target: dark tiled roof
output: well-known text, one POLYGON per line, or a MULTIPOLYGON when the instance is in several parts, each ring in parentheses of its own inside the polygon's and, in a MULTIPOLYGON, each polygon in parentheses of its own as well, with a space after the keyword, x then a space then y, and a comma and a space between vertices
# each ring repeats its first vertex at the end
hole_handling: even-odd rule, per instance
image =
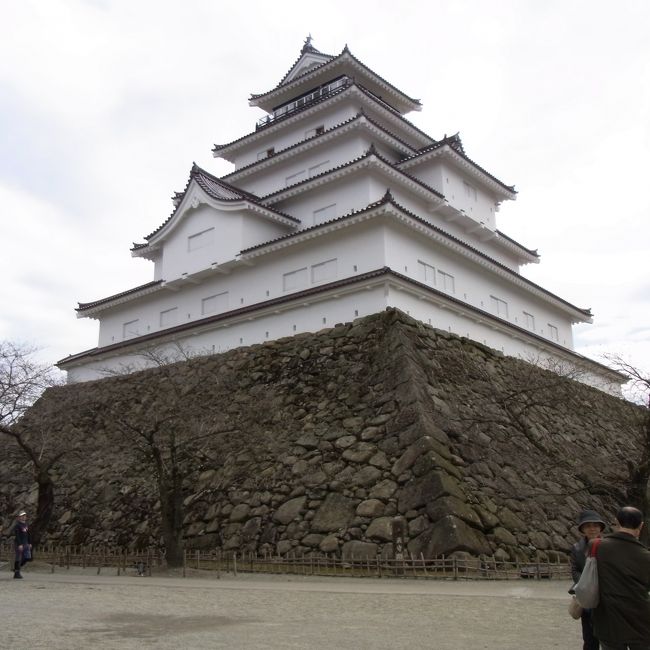
POLYGON ((420 150, 415 154, 399 162, 398 165, 403 165, 442 147, 448 146, 456 152, 460 156, 469 163, 502 187, 510 193, 517 193, 514 187, 507 185, 491 174, 471 159, 465 154, 463 145, 458 134, 451 136, 445 136, 442 140, 438 141, 431 145, 420 150))
POLYGON ((525 247, 521 244, 515 240, 505 234, 501 231, 497 229, 496 231, 500 237, 507 240, 514 245, 529 254, 535 257, 539 257, 537 249, 530 249, 525 247))
POLYGON ((213 155, 226 148, 243 141, 259 133, 263 130, 279 124, 292 117, 315 106, 325 102, 334 97, 344 93, 353 87, 357 89, 378 104, 385 110, 390 112, 406 124, 410 128, 422 135, 428 140, 435 143, 436 141, 416 126, 391 106, 380 100, 370 91, 357 82, 353 82, 348 85, 344 86, 325 96, 314 100, 308 104, 277 118, 268 124, 228 143, 219 145, 215 144, 212 149, 213 155))
POLYGON ((390 161, 381 156, 372 144, 366 153, 354 159, 316 175, 275 191, 262 197, 261 201, 265 202, 269 199, 286 191, 312 182, 317 179, 322 178, 341 170, 355 166, 362 161, 371 157, 375 158, 409 180, 419 185, 424 189, 430 192, 443 200, 445 196, 422 181, 410 175, 399 169, 390 161))
MULTIPOLYGON (((259 198, 253 194, 237 188, 223 181, 204 170, 194 163, 184 190, 180 193, 176 192, 174 196, 174 209, 168 218, 155 230, 144 238, 149 241, 153 236, 162 230, 173 218, 177 212, 184 197, 192 181, 196 182, 210 197, 222 201, 248 201, 280 216, 296 223, 300 223, 299 219, 262 205, 259 198)), ((137 250, 147 247, 147 242, 133 245, 132 250, 137 250)))
MULTIPOLYGON (((404 93, 364 64, 351 53, 346 44, 341 53, 328 61, 314 68, 310 68, 303 74, 293 79, 290 83, 301 80, 318 71, 326 67, 334 64, 346 57, 350 57, 353 61, 394 91, 394 92, 405 97, 411 102, 420 106, 420 100, 412 98, 404 93)), ((284 81, 291 70, 289 71, 278 85, 269 91, 258 94, 251 94, 250 100, 258 99, 271 94, 282 87, 284 81)))
POLYGON ((163 280, 157 280, 150 282, 102 299, 86 303, 79 302, 76 311, 79 312, 90 309, 95 307, 112 301, 147 289, 150 289, 162 284, 163 280))
POLYGON ((267 246, 271 246, 279 242, 303 235, 308 232, 320 229, 324 229, 331 224, 344 221, 371 211, 383 205, 390 205, 404 214, 442 236, 446 239, 482 258, 531 287, 575 310, 589 317, 592 315, 590 310, 577 307, 526 278, 495 259, 447 232, 439 227, 423 219, 399 204, 394 199, 389 189, 379 201, 370 204, 365 208, 351 212, 336 218, 269 241, 240 251, 242 255, 267 246))
MULTIPOLYGON (((355 116, 337 124, 329 128, 322 133, 311 136, 274 153, 272 158, 276 158, 280 155, 297 148, 303 145, 307 142, 314 141, 325 138, 326 136, 351 124, 364 118, 374 126, 382 131, 391 138, 398 141, 407 149, 414 151, 414 148, 399 137, 388 130, 367 115, 361 110, 355 116)), ((236 176, 244 170, 247 170, 268 161, 269 157, 264 159, 255 161, 223 176, 224 179, 236 176)))

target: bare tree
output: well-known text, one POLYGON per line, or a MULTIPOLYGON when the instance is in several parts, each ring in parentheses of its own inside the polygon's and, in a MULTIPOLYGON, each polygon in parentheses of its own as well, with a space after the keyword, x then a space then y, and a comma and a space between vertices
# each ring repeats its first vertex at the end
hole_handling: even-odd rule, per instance
POLYGON ((39 362, 35 357, 37 349, 24 345, 3 340, 0 344, 0 433, 10 439, 22 455, 28 459, 32 466, 34 478, 38 486, 38 497, 36 515, 31 526, 32 540, 37 545, 48 526, 52 515, 54 500, 54 485, 51 474, 53 467, 69 449, 63 446, 45 421, 24 426, 23 417, 27 411, 46 389, 61 383, 56 371, 52 367, 39 362))
POLYGON ((626 491, 628 504, 640 509, 646 518, 646 525, 642 531, 642 541, 647 544, 650 539, 650 532, 648 528, 648 521, 650 517, 650 503, 648 497, 650 477, 650 372, 646 372, 624 359, 619 355, 606 355, 605 358, 612 367, 629 378, 629 382, 626 388, 629 399, 639 405, 638 418, 634 426, 634 430, 630 432, 633 437, 640 437, 641 445, 641 454, 636 458, 628 458, 628 469, 629 477, 626 491))
POLYGON ((228 418, 219 408, 214 397, 206 398, 201 383, 193 373, 183 371, 166 357, 162 358, 153 351, 147 353, 147 363, 155 368, 115 379, 108 385, 107 395, 110 404, 107 414, 107 425, 118 429, 153 476, 160 505, 160 524, 168 565, 172 567, 182 566, 183 557, 183 523, 185 512, 184 501, 190 491, 190 477, 205 463, 212 460, 209 442, 212 438, 229 432, 228 418), (128 382, 129 390, 124 391, 123 382, 128 382))

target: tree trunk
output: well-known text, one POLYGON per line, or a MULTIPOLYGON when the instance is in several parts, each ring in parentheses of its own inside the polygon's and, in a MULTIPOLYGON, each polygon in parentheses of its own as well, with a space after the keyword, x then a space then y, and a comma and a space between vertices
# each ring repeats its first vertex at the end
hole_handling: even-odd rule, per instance
POLYGON ((42 538, 49 526, 53 512, 54 504, 54 484, 49 474, 46 470, 38 470, 36 477, 38 488, 38 494, 36 515, 30 526, 30 531, 31 543, 35 546, 39 545, 42 538))
POLYGON ((183 566, 182 515, 182 493, 171 479, 160 478, 159 483, 159 492, 161 507, 161 530, 166 552, 166 560, 169 567, 179 567, 183 566))

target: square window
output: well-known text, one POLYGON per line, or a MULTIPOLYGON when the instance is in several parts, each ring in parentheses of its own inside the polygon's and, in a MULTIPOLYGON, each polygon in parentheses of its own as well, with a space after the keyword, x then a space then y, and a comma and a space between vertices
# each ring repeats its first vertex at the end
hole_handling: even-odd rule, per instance
POLYGON ((222 292, 202 299, 202 315, 221 312, 228 310, 228 292, 222 292))
POLYGON ((283 274, 283 288, 284 292, 297 290, 306 286, 308 279, 308 270, 307 267, 283 274))
POLYGON ((311 279, 312 283, 317 283, 332 280, 337 277, 337 259, 333 259, 322 263, 311 266, 311 279))
POLYGON ((178 320, 178 313, 179 311, 177 307, 175 307, 160 312, 160 327, 169 327, 177 324, 178 320))
POLYGON ((135 337, 139 336, 139 319, 134 319, 136 320, 129 321, 123 324, 123 338, 126 339, 135 337))
POLYGON ((492 309, 493 313, 502 318, 508 319, 508 306, 507 302, 499 298, 494 296, 490 296, 492 309))

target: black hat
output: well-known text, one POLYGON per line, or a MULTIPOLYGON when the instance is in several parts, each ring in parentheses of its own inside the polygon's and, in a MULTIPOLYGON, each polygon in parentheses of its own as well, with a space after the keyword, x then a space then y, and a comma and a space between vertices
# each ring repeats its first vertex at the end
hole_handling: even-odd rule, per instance
POLYGON ((606 526, 606 524, 597 512, 593 510, 585 510, 580 513, 578 523, 578 530, 582 531, 581 530, 583 525, 589 523, 596 523, 601 525, 601 529, 604 530, 606 526))

